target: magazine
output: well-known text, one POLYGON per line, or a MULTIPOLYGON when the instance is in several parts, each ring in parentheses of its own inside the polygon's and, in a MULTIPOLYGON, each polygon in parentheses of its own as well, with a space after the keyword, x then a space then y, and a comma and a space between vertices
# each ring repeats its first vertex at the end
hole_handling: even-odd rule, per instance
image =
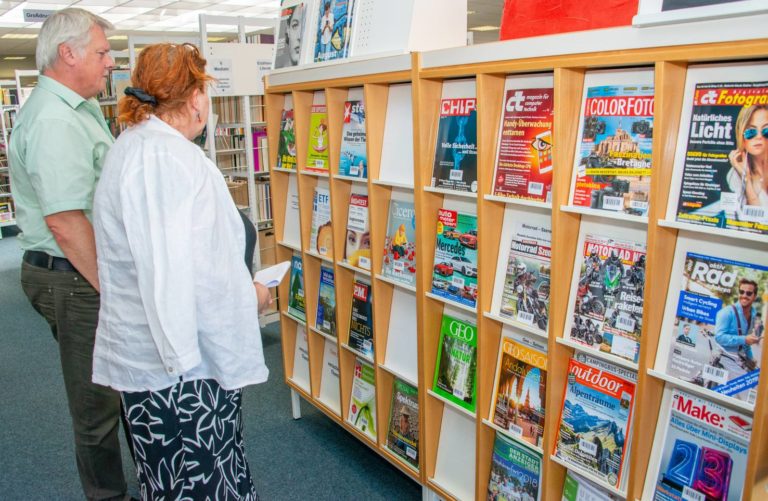
POLYGON ((335 294, 334 273, 332 268, 321 266, 320 273, 320 282, 318 296, 318 302, 316 320, 316 329, 326 334, 333 336, 337 336, 336 325, 336 309, 335 294))
POLYGON ((414 467, 418 469, 419 465, 419 414, 418 389, 399 379, 394 379, 390 413, 390 421, 387 439, 387 449, 414 467))
POLYGON ((645 273, 646 244, 591 234, 586 234, 582 251, 576 258, 580 263, 572 323, 569 336, 571 340, 588 347, 606 352, 637 363, 639 355, 639 346, 642 324, 645 273))
POLYGON ((376 427, 376 404, 375 371, 373 366, 356 356, 349 409, 347 421, 359 430, 368 436, 371 440, 375 441, 377 436, 376 427))
POLYGON ((389 203, 389 213, 384 248, 384 254, 382 268, 382 274, 404 284, 416 287, 416 257, 415 253, 416 247, 416 224, 414 203, 412 199, 408 200, 399 200, 393 197, 389 203))
POLYGON ((494 176, 493 194, 497 196, 505 196, 543 202, 551 202, 552 174, 553 167, 552 154, 552 135, 554 92, 552 87, 545 88, 510 89, 506 91, 502 116, 494 176))
POLYGON ((279 168, 296 170, 297 160, 294 109, 282 110, 277 160, 277 167, 279 168))
POLYGON ((371 284, 356 277, 353 286, 349 339, 348 343, 350 347, 373 360, 373 329, 372 306, 372 293, 371 284))
POLYGON ((431 291, 435 295, 472 307, 476 307, 477 293, 477 216, 442 208, 438 210, 437 233, 431 291))
POLYGON ((688 252, 685 258, 682 280, 676 308, 674 325, 666 373, 687 382, 710 389, 718 393, 755 404, 760 370, 760 358, 755 351, 762 349, 763 323, 758 317, 764 309, 763 298, 757 286, 768 283, 768 267, 740 261, 688 252), (749 315, 748 321, 745 308, 749 315))
POLYGON ((366 138, 365 109, 363 100, 345 101, 339 164, 339 174, 352 177, 367 178, 367 161, 366 138))
POLYGON ((325 173, 329 172, 329 146, 327 109, 325 104, 313 104, 311 109, 309 135, 308 141, 306 170, 311 171, 325 173))
POLYGON ((472 412, 475 411, 477 352, 477 333, 476 326, 471 324, 466 321, 443 314, 441 323, 440 336, 433 386, 433 391, 448 400, 472 412))
POLYGON ((647 214, 649 197, 651 168, 651 149, 653 132, 654 90, 652 85, 607 85, 586 88, 582 121, 583 125, 579 135, 575 164, 576 177, 571 200, 571 205, 625 213, 642 217, 647 214))
POLYGON ((541 456, 507 438, 502 433, 496 433, 494 442, 487 496, 488 500, 528 500, 532 501, 540 499, 540 492, 542 465, 542 460, 541 456))
POLYGON ((561 413, 558 437, 554 454, 567 463, 583 469, 612 486, 618 488, 622 479, 623 467, 628 447, 627 442, 630 436, 635 389, 638 374, 582 353, 576 352, 574 358, 569 359, 568 380, 561 413))
POLYGON ((768 102, 768 81, 754 82, 721 82, 696 84, 692 97, 687 94, 684 115, 690 109, 690 124, 683 120, 681 127, 688 127, 686 136, 680 138, 686 150, 685 157, 676 159, 676 169, 682 169, 682 178, 677 206, 676 219, 683 222, 768 235, 768 177, 759 166, 764 156, 766 136, 762 134, 768 121, 768 109, 753 104, 768 102))
POLYGON ((315 41, 314 62, 320 62, 344 58, 348 56, 352 17, 354 0, 319 0, 319 4, 317 32, 315 41))
POLYGON ((544 427, 547 349, 547 345, 514 333, 502 336, 496 368, 490 413, 490 420, 496 425, 521 439, 538 447, 542 447, 544 427))
POLYGON ((310 251, 323 256, 331 257, 333 250, 333 241, 331 217, 330 197, 330 193, 328 189, 317 185, 314 190, 312 216, 310 236, 310 251))
POLYGON ((657 501, 690 500, 707 500, 740 501, 742 497, 752 423, 751 417, 677 389, 673 389, 664 395, 669 402, 669 410, 662 423, 664 438, 656 444, 664 444, 660 456, 660 466, 654 482, 653 500, 657 501))
POLYGON ((348 208, 348 215, 344 254, 344 261, 351 265, 367 270, 371 269, 370 224, 368 210, 368 196, 364 194, 351 193, 348 208))
POLYGON ((588 479, 569 470, 566 470, 566 475, 563 488, 562 501, 620 501, 618 497, 605 491, 588 479))
POLYGON ((530 220, 513 222, 513 235, 506 259, 507 265, 502 289, 498 314, 503 317, 537 329, 543 333, 547 332, 549 313, 551 244, 551 222, 548 218, 544 225, 530 220))
MULTIPOLYGON (((303 2, 290 6, 282 6, 280 13, 280 20, 278 30, 278 34, 275 46, 275 59, 274 68, 277 69, 287 67, 297 66, 300 62, 302 45, 302 35, 304 27, 306 9, 303 2)), ((287 3, 283 0, 282 4, 287 3)))
POLYGON ((435 187, 463 192, 477 192, 477 121, 476 98, 457 98, 455 99, 442 99, 440 113, 431 186, 435 187))
POLYGON ((288 308, 288 313, 294 317, 302 321, 306 322, 305 305, 305 297, 303 275, 303 265, 301 256, 297 254, 293 254, 291 261, 291 266, 289 287, 288 308))

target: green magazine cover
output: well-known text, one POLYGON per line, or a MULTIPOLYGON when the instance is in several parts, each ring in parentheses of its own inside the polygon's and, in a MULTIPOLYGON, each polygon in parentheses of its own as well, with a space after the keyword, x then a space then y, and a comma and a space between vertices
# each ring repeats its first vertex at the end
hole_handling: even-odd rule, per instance
POLYGON ((476 399, 477 335, 476 326, 462 320, 443 314, 433 387, 434 392, 448 400, 470 411, 475 413, 476 399))

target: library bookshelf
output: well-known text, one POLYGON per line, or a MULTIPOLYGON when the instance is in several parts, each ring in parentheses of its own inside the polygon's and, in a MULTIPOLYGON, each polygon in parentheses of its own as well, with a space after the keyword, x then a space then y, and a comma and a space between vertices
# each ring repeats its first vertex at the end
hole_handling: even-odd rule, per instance
MULTIPOLYGON (((279 262, 300 252, 304 265, 310 385, 302 387, 293 380, 296 338, 302 324, 284 312, 282 316, 283 349, 287 384, 312 404, 433 493, 446 499, 485 499, 490 474, 496 428, 489 419, 500 340, 504 329, 516 328, 491 313, 496 270, 503 253, 499 243, 506 210, 551 215, 552 245, 544 435, 542 447, 541 499, 561 499, 566 467, 553 457, 574 343, 565 339, 581 227, 632 228, 647 235, 647 261, 641 342, 636 367, 638 378, 624 488, 599 485, 619 499, 642 499, 649 466, 655 463, 653 441, 665 386, 677 384, 653 371, 660 343, 667 291, 675 294, 678 277, 671 272, 679 237, 707 242, 711 234, 665 222, 687 69, 692 64, 766 60, 768 39, 750 38, 742 23, 693 23, 687 27, 648 27, 640 36, 631 28, 541 38, 537 44, 519 41, 398 56, 274 74, 268 80, 265 100, 271 166, 275 165, 281 113, 289 96, 295 112, 299 172, 273 170, 273 203, 279 262), (650 204, 647 217, 605 217, 599 213, 568 206, 585 75, 590 70, 644 68, 654 71, 655 105, 650 204), (531 74, 551 74, 554 83, 553 174, 551 204, 522 203, 493 196, 493 180, 506 77, 531 74), (477 101, 477 195, 469 196, 430 188, 438 127, 440 101, 446 87, 459 80, 472 82, 477 101), (468 207, 478 215, 478 296, 476 309, 461 307, 430 294, 436 234, 436 214, 441 207, 468 207), (374 443, 346 422, 356 353, 347 348, 352 283, 356 275, 370 275, 374 297, 374 359, 376 378, 378 440, 374 443), (474 413, 457 407, 432 391, 443 313, 463 315, 478 326, 476 397, 474 413), (415 292, 381 277, 381 257, 387 221, 387 203, 397 189, 412 193, 416 211, 417 272, 415 292), (420 431, 418 472, 386 449, 391 389, 395 377, 417 384, 419 392, 420 431), (342 108, 351 89, 364 95, 367 118, 369 177, 363 184, 334 176, 338 167, 342 108), (370 274, 351 269, 341 261, 350 193, 362 188, 368 194, 373 257, 370 274), (411 84, 413 172, 403 180, 389 170, 401 168, 390 162, 386 130, 397 109, 387 105, 393 88, 404 83, 411 84), (322 98, 328 107, 331 160, 329 176, 304 173, 311 104, 322 98), (314 187, 324 183, 330 188, 333 226, 333 258, 320 258, 308 252, 314 187), (338 338, 328 338, 313 331, 320 265, 332 266, 335 272, 338 338), (336 409, 319 399, 325 342, 338 343, 339 399, 336 409), (413 359, 401 340, 393 341, 391 323, 414 311, 413 359), (285 220, 291 182, 298 187, 298 221, 285 220), (300 225, 300 243, 283 241, 293 225, 300 225), (401 308, 404 296, 415 302, 413 311, 401 308)), ((768 378, 760 378, 747 461, 743 499, 766 499, 768 479, 768 378)), ((738 256, 740 245, 768 251, 765 238, 743 238, 720 235, 738 256)), ((287 283, 280 287, 281 298, 288 295, 287 283)), ((586 348, 580 350, 600 358, 601 353, 586 348)), ((768 365, 768 355, 762 353, 762 367, 768 365)), ((613 355, 601 355, 616 363, 613 355)))

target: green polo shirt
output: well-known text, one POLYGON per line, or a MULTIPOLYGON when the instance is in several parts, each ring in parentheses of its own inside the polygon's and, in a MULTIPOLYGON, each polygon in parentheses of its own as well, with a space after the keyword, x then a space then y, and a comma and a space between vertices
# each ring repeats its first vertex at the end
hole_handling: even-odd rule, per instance
POLYGON ((10 141, 9 156, 12 187, 17 214, 17 224, 22 232, 18 237, 22 249, 42 251, 54 256, 65 257, 45 222, 44 217, 56 213, 73 210, 83 210, 90 220, 92 211, 94 191, 107 153, 114 140, 106 124, 100 107, 96 99, 86 99, 52 78, 40 76, 36 87, 19 112, 10 141))

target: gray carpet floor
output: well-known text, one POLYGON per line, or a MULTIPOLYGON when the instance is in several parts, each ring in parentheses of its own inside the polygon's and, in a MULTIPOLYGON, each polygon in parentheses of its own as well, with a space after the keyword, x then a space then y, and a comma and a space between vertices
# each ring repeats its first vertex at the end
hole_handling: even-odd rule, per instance
MULTIPOLYGON (((56 345, 44 321, 32 310, 18 283, 21 254, 12 229, 4 228, 0 249, 0 500, 83 500, 75 465, 70 424, 56 345)), ((271 374, 267 383, 245 389, 244 414, 246 451, 259 495, 265 500, 354 500, 415 500, 421 497, 421 487, 407 477, 309 404, 302 400, 302 418, 294 421, 291 416, 290 393, 283 381, 279 324, 274 324, 263 331, 265 355, 271 374)), ((138 491, 134 468, 124 446, 124 473, 129 483, 129 492, 135 496, 138 491)))

